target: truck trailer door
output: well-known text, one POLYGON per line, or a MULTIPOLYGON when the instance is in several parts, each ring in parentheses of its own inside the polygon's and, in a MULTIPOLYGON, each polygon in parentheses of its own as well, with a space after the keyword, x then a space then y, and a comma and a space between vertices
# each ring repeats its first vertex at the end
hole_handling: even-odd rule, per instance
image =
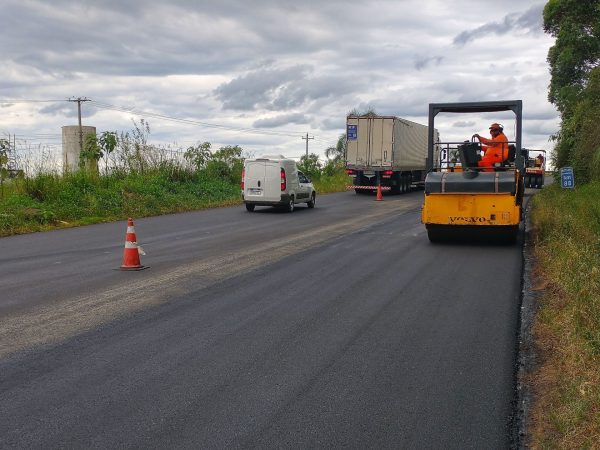
POLYGON ((370 131, 369 142, 370 151, 369 154, 369 166, 374 167, 388 167, 392 165, 393 132, 394 122, 394 118, 385 118, 382 117, 378 118, 368 118, 370 131))

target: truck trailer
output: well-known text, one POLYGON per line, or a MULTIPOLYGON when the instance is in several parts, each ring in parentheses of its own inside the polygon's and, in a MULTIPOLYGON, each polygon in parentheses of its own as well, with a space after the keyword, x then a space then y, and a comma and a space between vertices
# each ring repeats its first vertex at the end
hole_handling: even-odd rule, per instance
MULTIPOLYGON (((348 188, 353 189, 358 193, 373 191, 380 185, 383 190, 395 193, 402 193, 409 192, 414 184, 423 184, 426 174, 428 151, 428 127, 411 121, 393 116, 364 116, 348 115, 347 120, 345 163, 346 173, 353 178, 353 184, 348 188)), ((435 134, 439 141, 437 130, 435 134)))

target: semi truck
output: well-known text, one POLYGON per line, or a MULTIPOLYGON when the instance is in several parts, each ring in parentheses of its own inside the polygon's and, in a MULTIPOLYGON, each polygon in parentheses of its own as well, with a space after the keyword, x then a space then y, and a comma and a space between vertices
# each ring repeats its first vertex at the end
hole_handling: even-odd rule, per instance
MULTIPOLYGON (((348 115, 346 126, 346 144, 345 161, 346 173, 352 177, 353 183, 349 188, 358 193, 375 191, 380 186, 383 191, 390 191, 397 194, 409 192, 414 185, 423 184, 426 175, 428 152, 428 127, 408 120, 393 116, 364 116, 348 115)), ((435 130, 435 136, 439 141, 439 135, 435 130)))

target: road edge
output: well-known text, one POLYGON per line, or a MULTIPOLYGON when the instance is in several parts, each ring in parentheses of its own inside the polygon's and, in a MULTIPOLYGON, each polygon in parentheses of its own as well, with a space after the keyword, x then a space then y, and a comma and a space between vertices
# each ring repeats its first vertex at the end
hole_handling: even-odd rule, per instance
POLYGON ((533 326, 537 310, 538 296, 532 288, 534 255, 533 254, 533 240, 530 213, 530 202, 527 203, 524 225, 524 241, 522 254, 523 262, 523 269, 521 287, 521 298, 519 326, 518 330, 514 410, 511 443, 511 449, 523 450, 528 448, 528 440, 529 418, 533 395, 531 384, 527 382, 536 367, 536 352, 533 334, 533 326))

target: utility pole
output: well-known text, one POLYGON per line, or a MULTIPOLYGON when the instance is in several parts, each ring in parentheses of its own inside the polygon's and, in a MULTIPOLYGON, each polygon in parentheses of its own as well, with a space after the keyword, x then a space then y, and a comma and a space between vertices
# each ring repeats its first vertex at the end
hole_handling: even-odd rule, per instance
POLYGON ((309 139, 314 139, 314 136, 309 138, 308 132, 307 134, 306 132, 306 137, 303 136, 302 139, 305 140, 306 140, 306 157, 308 161, 308 143, 309 139))
POLYGON ((82 130, 81 109, 81 102, 92 101, 86 97, 80 98, 82 97, 77 97, 79 98, 72 98, 67 100, 70 102, 77 102, 78 106, 78 114, 79 134, 80 152, 84 151, 83 150, 83 135, 82 130))

